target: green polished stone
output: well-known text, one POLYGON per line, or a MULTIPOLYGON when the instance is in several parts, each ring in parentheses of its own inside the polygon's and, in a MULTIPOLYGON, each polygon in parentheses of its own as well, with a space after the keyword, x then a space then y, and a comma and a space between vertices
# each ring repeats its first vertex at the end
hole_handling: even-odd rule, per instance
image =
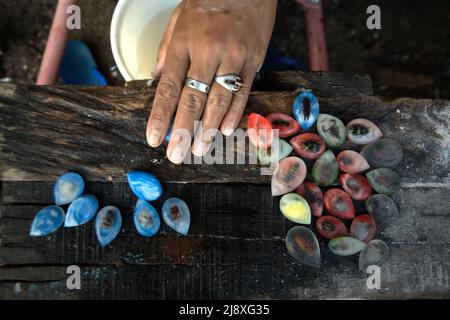
POLYGON ((371 171, 367 173, 367 177, 372 188, 379 193, 384 194, 390 196, 399 191, 401 186, 400 183, 400 178, 398 174, 393 171, 389 169, 384 168, 380 168, 371 171))
POLYGON ((382 194, 375 194, 368 198, 365 203, 367 211, 370 215, 372 215, 377 224, 382 225, 390 224, 394 219, 399 217, 399 212, 394 200, 387 196, 382 194))
POLYGON ((403 151, 401 145, 397 142, 393 140, 389 139, 382 139, 374 142, 368 145, 361 150, 361 154, 368 162, 372 167, 385 168, 394 168, 402 161, 403 157, 403 151))
POLYGON ((347 129, 341 120, 331 115, 327 114, 320 114, 317 121, 317 129, 319 134, 328 146, 333 147, 337 147, 341 145, 345 142, 347 135, 347 129))
POLYGON ((334 155, 332 151, 328 150, 319 158, 315 161, 312 171, 312 176, 316 184, 320 186, 327 186, 332 184, 336 181, 338 174, 339 169, 338 164, 334 155))
POLYGON ((359 269, 362 271, 366 271, 369 266, 374 265, 379 266, 388 258, 389 254, 389 250, 387 244, 381 240, 376 239, 369 242, 362 250, 359 257, 359 269))
POLYGON ((335 238, 329 241, 328 246, 331 251, 335 254, 341 256, 347 256, 355 254, 361 251, 365 246, 364 242, 360 240, 350 237, 349 237, 343 236, 345 237, 341 237, 335 238))
POLYGON ((286 236, 286 246, 289 253, 300 263, 316 267, 320 267, 320 263, 321 257, 319 244, 317 239, 313 232, 307 228, 302 226, 296 226, 289 230, 286 236))

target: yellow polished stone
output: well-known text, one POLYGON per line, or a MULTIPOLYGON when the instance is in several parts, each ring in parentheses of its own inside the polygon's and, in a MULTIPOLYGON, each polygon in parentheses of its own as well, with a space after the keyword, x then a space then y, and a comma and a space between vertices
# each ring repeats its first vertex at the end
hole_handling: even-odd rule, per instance
POLYGON ((280 199, 280 209, 283 215, 288 219, 294 222, 302 224, 311 224, 311 211, 309 206, 305 199, 296 193, 289 193, 285 195, 280 199))

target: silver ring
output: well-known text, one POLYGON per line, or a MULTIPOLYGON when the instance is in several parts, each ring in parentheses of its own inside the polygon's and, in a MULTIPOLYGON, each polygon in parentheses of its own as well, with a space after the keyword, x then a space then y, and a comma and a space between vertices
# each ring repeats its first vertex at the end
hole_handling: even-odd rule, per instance
POLYGON ((238 75, 234 74, 228 74, 226 75, 216 76, 215 79, 216 82, 231 92, 237 92, 242 86, 243 85, 242 80, 238 75))
POLYGON ((209 92, 210 86, 206 84, 191 78, 187 77, 185 81, 185 86, 201 92, 206 94, 209 92))

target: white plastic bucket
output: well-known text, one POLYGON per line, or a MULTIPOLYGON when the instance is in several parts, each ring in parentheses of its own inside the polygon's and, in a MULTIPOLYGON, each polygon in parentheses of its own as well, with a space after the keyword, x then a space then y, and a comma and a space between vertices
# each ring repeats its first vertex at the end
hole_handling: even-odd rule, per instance
POLYGON ((120 0, 115 9, 112 20, 110 34, 110 41, 115 62, 120 72, 126 81, 147 79, 151 79, 151 72, 156 63, 157 50, 165 30, 171 14, 181 0, 120 0))

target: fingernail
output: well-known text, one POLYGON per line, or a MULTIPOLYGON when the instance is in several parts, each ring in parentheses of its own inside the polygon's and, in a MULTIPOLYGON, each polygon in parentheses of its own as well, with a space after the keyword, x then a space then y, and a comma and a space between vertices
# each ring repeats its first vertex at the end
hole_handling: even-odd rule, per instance
POLYGON ((170 155, 170 160, 174 163, 176 164, 180 164, 184 159, 184 151, 181 145, 179 144, 177 144, 172 150, 171 154, 170 155))
POLYGON ((149 136, 147 137, 148 143, 150 146, 154 147, 158 146, 161 134, 156 130, 152 130, 149 136))
POLYGON ((204 156, 208 151, 210 147, 211 143, 209 142, 201 142, 199 143, 194 145, 194 147, 193 151, 194 155, 195 155, 199 157, 204 156))
POLYGON ((226 127, 223 132, 223 133, 225 136, 229 136, 233 134, 234 132, 234 128, 232 127, 226 127))

